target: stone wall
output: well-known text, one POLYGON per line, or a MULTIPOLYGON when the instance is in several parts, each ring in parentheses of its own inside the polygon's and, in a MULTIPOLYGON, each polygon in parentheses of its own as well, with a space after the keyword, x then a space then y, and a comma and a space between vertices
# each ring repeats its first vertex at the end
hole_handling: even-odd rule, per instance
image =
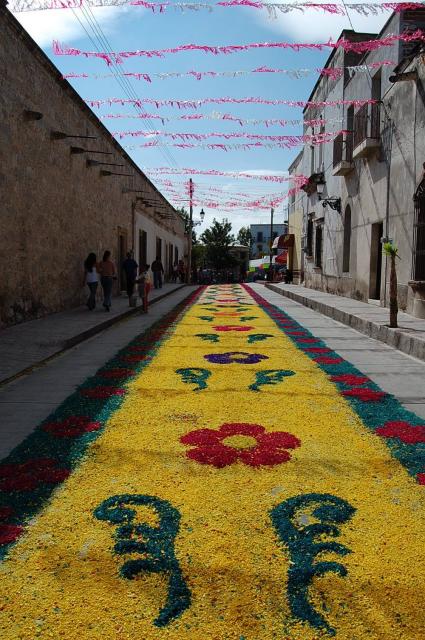
POLYGON ((182 255, 185 250, 184 223, 176 214, 173 219, 160 218, 156 205, 161 206, 161 213, 173 214, 174 210, 109 133, 9 12, 0 4, 0 203, 1 208, 0 223, 0 327, 79 305, 85 300, 86 293, 83 286, 83 260, 93 250, 100 257, 105 249, 111 250, 115 260, 119 261, 120 235, 125 238, 127 249, 134 245, 136 222, 141 217, 156 231, 151 234, 153 244, 156 236, 176 237, 182 255), (135 189, 142 192, 153 206, 148 209, 136 201, 135 189), (118 166, 89 166, 91 160, 113 163, 118 166), (104 153, 72 153, 72 147, 104 153), (127 175, 101 175, 102 169, 127 175), (55 132, 85 137, 55 137, 55 132))

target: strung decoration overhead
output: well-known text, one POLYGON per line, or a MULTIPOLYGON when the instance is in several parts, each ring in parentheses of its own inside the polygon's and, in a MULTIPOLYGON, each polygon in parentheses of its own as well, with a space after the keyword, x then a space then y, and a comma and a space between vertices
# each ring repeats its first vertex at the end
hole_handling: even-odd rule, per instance
POLYGON ((287 175, 267 174, 266 175, 246 172, 224 171, 214 169, 204 170, 193 168, 185 168, 155 167, 142 167, 142 170, 148 175, 192 175, 219 176, 237 179, 241 178, 280 183, 291 181, 300 186, 305 185, 308 181, 308 177, 303 175, 291 176, 287 175))
POLYGON ((163 57, 168 54, 174 54, 187 51, 200 51, 214 55, 229 54, 256 49, 290 49, 294 51, 299 51, 303 49, 313 50, 334 49, 341 48, 346 52, 350 51, 361 53, 389 46, 399 41, 406 42, 425 41, 425 33, 418 28, 415 32, 406 32, 402 34, 389 34, 383 38, 356 42, 341 38, 334 43, 331 39, 325 43, 309 43, 267 42, 218 46, 212 45, 187 44, 169 48, 154 50, 143 50, 116 52, 96 51, 84 51, 79 49, 63 46, 57 41, 53 40, 53 54, 60 56, 82 56, 88 58, 96 58, 103 59, 109 66, 113 63, 122 64, 125 59, 136 57, 163 57))
POLYGON ((242 132, 233 132, 227 133, 219 132, 197 133, 166 132, 162 131, 141 130, 137 131, 112 132, 113 135, 121 139, 128 136, 137 137, 151 137, 155 136, 164 137, 168 137, 174 140, 183 140, 181 141, 195 140, 199 141, 214 137, 220 137, 225 139, 242 138, 259 141, 271 141, 275 142, 300 144, 300 143, 312 145, 321 144, 332 140, 338 135, 347 133, 347 131, 343 130, 313 134, 299 135, 275 135, 253 134, 242 132))
POLYGON ((161 120, 163 125, 167 122, 173 121, 224 120, 238 123, 240 126, 249 125, 264 125, 267 127, 277 125, 281 127, 303 125, 315 127, 327 124, 342 123, 344 118, 321 119, 321 118, 302 120, 304 119, 246 119, 230 114, 215 111, 208 114, 202 114, 198 113, 192 114, 184 114, 180 116, 162 116, 158 114, 145 113, 123 114, 110 114, 100 115, 98 119, 154 119, 161 120))
MULTIPOLYGON (((163 14, 170 8, 181 12, 206 10, 211 12, 216 8, 228 8, 241 7, 267 11, 268 17, 275 20, 280 14, 284 14, 294 11, 304 12, 311 9, 331 14, 345 16, 349 10, 364 16, 380 14, 387 11, 400 11, 421 8, 425 5, 421 2, 398 2, 345 4, 337 3, 307 3, 303 2, 287 3, 272 3, 253 0, 230 0, 218 1, 214 3, 198 2, 189 3, 185 2, 151 2, 144 0, 84 0, 84 4, 91 7, 114 6, 136 6, 150 10, 155 14, 163 14)), ((16 13, 29 11, 55 9, 75 9, 83 6, 83 0, 11 0, 10 9, 16 13)))
MULTIPOLYGON (((284 74, 293 79, 301 79, 317 73, 324 76, 328 76, 334 79, 338 79, 343 76, 345 69, 351 79, 357 73, 367 73, 383 66, 394 66, 398 63, 389 60, 385 60, 365 65, 356 65, 344 67, 338 67, 303 69, 287 69, 271 68, 263 66, 250 70, 224 71, 201 71, 191 70, 186 72, 152 73, 151 74, 140 72, 127 72, 119 75, 119 77, 127 77, 151 83, 153 79, 165 80, 166 79, 191 77, 200 80, 204 78, 229 77, 232 78, 255 74, 284 74)), ((115 74, 93 74, 70 72, 63 75, 63 79, 107 79, 116 77, 115 74)))
POLYGON ((122 106, 126 104, 131 104, 140 107, 144 104, 154 105, 157 109, 164 106, 183 108, 196 109, 205 104, 244 104, 285 105, 291 107, 333 107, 345 105, 360 107, 366 104, 375 104, 378 100, 370 99, 363 99, 349 100, 341 99, 329 101, 297 101, 274 99, 276 100, 270 100, 259 97, 234 98, 230 97, 220 97, 216 98, 205 98, 197 100, 157 99, 148 98, 134 99, 111 98, 92 100, 85 100, 89 107, 100 108, 104 105, 109 105, 118 104, 122 106))
POLYGON ((285 140, 280 142, 266 142, 258 141, 251 143, 234 143, 230 144, 224 143, 183 143, 165 143, 154 140, 137 145, 129 146, 125 144, 124 148, 132 150, 138 148, 149 148, 159 146, 170 146, 182 149, 190 149, 199 148, 209 150, 219 150, 223 151, 236 150, 242 150, 246 151, 261 148, 273 149, 278 148, 287 149, 299 146, 308 143, 314 146, 334 142, 335 134, 326 134, 320 134, 322 138, 308 141, 308 135, 304 141, 302 136, 289 137, 285 140))

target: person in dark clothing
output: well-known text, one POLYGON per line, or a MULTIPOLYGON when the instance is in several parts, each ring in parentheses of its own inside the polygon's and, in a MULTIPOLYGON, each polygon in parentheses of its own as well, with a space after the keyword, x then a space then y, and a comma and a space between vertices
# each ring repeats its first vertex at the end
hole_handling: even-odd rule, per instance
POLYGON ((158 255, 151 265, 151 270, 153 274, 154 285, 155 289, 162 288, 162 278, 164 273, 164 269, 161 260, 161 259, 158 255))
POLYGON ((130 303, 133 295, 136 278, 137 278, 138 266, 137 262, 134 260, 132 252, 128 252, 126 259, 122 262, 122 267, 126 275, 126 288, 130 303))

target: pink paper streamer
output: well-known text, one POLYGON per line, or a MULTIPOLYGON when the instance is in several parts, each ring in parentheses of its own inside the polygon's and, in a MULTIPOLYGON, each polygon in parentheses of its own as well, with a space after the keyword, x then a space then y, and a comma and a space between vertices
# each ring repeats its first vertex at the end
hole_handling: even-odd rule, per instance
POLYGON ((328 106, 333 107, 343 105, 352 105, 358 107, 368 104, 375 104, 377 101, 373 99, 361 99, 349 100, 341 99, 330 101, 309 101, 273 100, 264 99, 259 97, 233 98, 229 97, 221 97, 217 98, 206 98, 191 101, 168 99, 154 99, 150 98, 134 99, 109 98, 105 99, 89 100, 86 101, 89 106, 96 108, 100 108, 105 105, 109 105, 118 104, 122 106, 126 104, 131 104, 140 107, 144 104, 154 105, 157 109, 164 106, 182 108, 196 109, 205 104, 247 104, 282 105, 293 107, 324 107, 328 106))
POLYGON ((308 183, 308 177, 303 175, 294 176, 269 175, 261 175, 244 172, 235 172, 216 170, 214 169, 204 170, 193 168, 188 168, 176 169, 168 167, 156 167, 152 168, 145 168, 144 170, 146 174, 160 175, 193 175, 216 176, 238 179, 240 178, 271 182, 282 183, 289 181, 293 181, 297 185, 302 186, 308 183))
POLYGON ((325 43, 298 43, 278 42, 272 43, 268 42, 221 46, 189 44, 158 50, 143 50, 116 52, 103 52, 83 51, 79 49, 63 46, 57 41, 53 40, 53 51, 55 55, 83 56, 87 58, 91 57, 103 59, 109 65, 113 63, 122 64, 124 59, 143 56, 148 58, 163 57, 168 54, 174 54, 186 51, 200 51, 214 55, 235 53, 255 49, 290 49, 296 51, 304 49, 317 50, 341 48, 347 51, 353 51, 359 53, 370 51, 389 46, 400 41, 406 42, 425 41, 425 33, 418 28, 415 32, 399 34, 391 34, 383 38, 357 42, 352 42, 343 38, 334 43, 331 39, 325 43))
POLYGON ((333 132, 327 132, 315 134, 295 135, 275 135, 253 134, 242 132, 223 133, 219 132, 199 133, 190 133, 155 131, 139 130, 135 131, 114 132, 111 134, 121 139, 128 136, 135 137, 146 137, 157 136, 168 137, 174 140, 179 140, 186 141, 193 140, 200 141, 215 137, 221 137, 227 140, 236 138, 241 139, 241 138, 258 141, 289 142, 296 144, 304 143, 309 144, 319 144, 333 140, 335 136, 347 133, 346 129, 333 132))

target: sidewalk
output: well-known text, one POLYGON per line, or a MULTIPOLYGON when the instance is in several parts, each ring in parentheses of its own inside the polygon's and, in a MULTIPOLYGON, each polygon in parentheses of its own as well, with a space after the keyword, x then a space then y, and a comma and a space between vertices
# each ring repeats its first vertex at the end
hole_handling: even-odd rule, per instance
MULTIPOLYGON (((68 349, 124 319, 140 312, 141 307, 130 308, 127 296, 113 298, 111 311, 107 314, 100 303, 93 312, 89 312, 85 305, 67 311, 55 313, 42 318, 13 326, 0 331, 0 385, 28 371, 61 352, 68 349)), ((184 284, 164 284, 162 289, 152 290, 149 297, 150 305, 154 303, 184 286, 184 284)))
POLYGON ((389 309, 357 301, 353 299, 335 295, 297 285, 267 283, 265 286, 272 291, 332 318, 337 321, 347 325, 364 334, 389 345, 409 355, 425 361, 425 320, 419 319, 402 312, 398 313, 398 320, 399 328, 393 329, 389 328, 389 309))

